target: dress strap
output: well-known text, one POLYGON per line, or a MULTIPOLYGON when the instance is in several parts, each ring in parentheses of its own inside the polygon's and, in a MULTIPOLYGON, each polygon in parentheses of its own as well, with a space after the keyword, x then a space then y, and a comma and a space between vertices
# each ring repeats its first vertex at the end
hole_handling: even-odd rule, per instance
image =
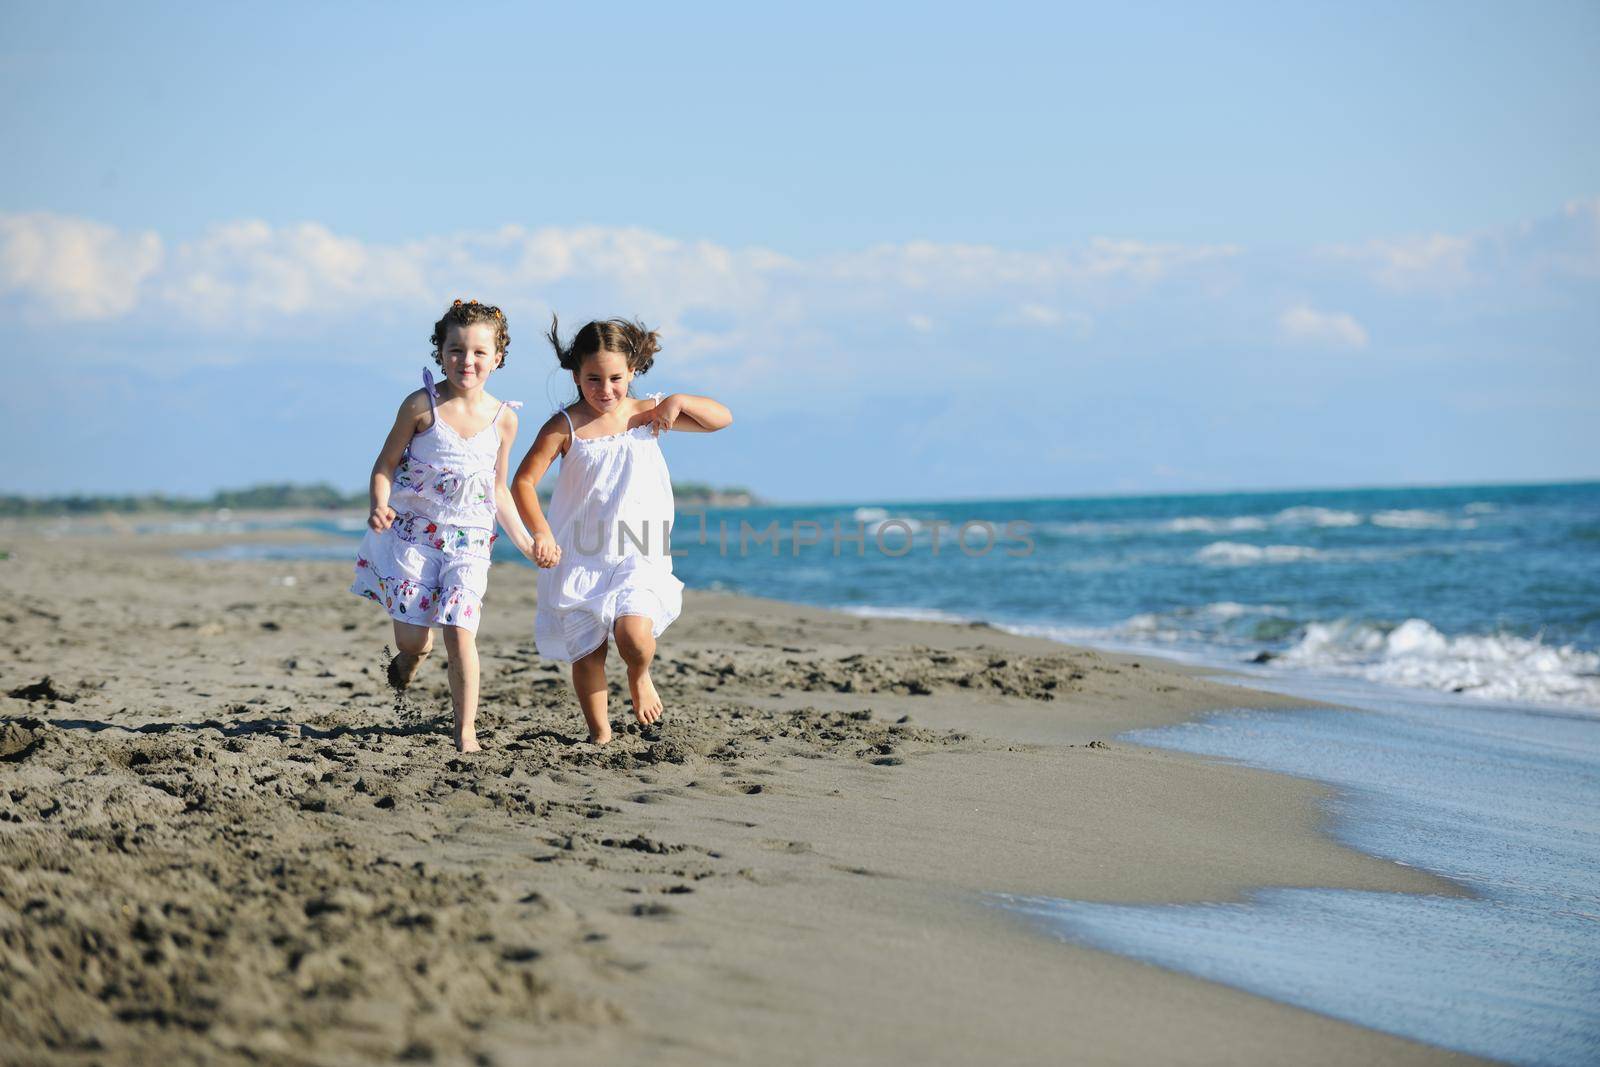
MULTIPOLYGON (((566 420, 569 426, 570 442, 577 442, 576 432, 575 427, 568 413, 564 407, 556 407, 555 412, 561 414, 566 420)), ((569 442, 567 449, 560 452, 561 462, 564 468, 565 457, 574 445, 569 442)))
POLYGON ((430 370, 424 367, 422 375, 424 390, 427 395, 430 407, 430 414, 436 424, 437 421, 436 406, 436 393, 435 380, 430 370))

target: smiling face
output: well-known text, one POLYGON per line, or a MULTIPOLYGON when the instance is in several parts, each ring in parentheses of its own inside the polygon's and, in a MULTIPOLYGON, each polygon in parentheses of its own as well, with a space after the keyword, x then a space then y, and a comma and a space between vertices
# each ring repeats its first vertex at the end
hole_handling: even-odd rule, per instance
POLYGON ((476 323, 466 326, 450 325, 440 352, 443 370, 452 387, 463 392, 483 387, 490 374, 500 363, 502 356, 496 349, 496 331, 492 325, 485 323, 476 323))
POLYGON ((615 411, 626 396, 633 377, 626 356, 615 351, 601 350, 585 358, 574 376, 581 396, 600 416, 615 411))

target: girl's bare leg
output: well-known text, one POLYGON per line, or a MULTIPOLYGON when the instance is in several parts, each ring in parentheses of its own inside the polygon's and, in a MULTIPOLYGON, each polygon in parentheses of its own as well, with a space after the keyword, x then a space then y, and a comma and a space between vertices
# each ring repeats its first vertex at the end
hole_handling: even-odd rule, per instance
POLYGON ((596 744, 605 744, 611 740, 612 734, 607 715, 607 684, 605 674, 607 643, 603 641, 597 649, 572 663, 572 677, 573 685, 587 724, 590 741, 596 744))
POLYGON ((479 663, 474 632, 457 626, 445 626, 444 637, 448 656, 449 678, 454 714, 454 735, 457 750, 464 753, 480 751, 480 746, 475 735, 475 723, 479 693, 479 663))
POLYGON ((652 621, 648 616, 626 615, 617 618, 614 635, 618 649, 627 666, 629 685, 636 717, 641 724, 648 725, 659 720, 665 710, 648 670, 657 647, 652 632, 652 621))
POLYGON ((414 678, 423 660, 432 649, 432 634, 430 628, 396 620, 393 625, 397 653, 388 666, 388 683, 399 692, 405 690, 414 678))

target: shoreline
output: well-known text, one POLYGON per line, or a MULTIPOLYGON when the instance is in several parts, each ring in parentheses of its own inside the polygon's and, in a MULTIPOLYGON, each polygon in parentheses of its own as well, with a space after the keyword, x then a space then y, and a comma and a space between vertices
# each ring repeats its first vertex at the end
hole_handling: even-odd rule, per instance
MULTIPOLYGON (((1459 894, 1455 884, 1345 847, 1326 834, 1325 789, 1309 781, 1113 740, 1117 734, 1234 706, 1298 708, 1312 703, 1206 680, 1216 671, 1082 649, 986 627, 858 617, 801 605, 690 590, 683 615, 663 637, 655 677, 675 715, 656 739, 622 731, 607 749, 566 743, 583 729, 564 677, 531 656, 532 574, 498 570, 480 640, 484 664, 483 755, 457 759, 445 732, 404 733, 373 676, 388 629, 381 613, 344 592, 348 569, 328 562, 196 562, 172 554, 234 537, 119 538, 111 555, 85 549, 91 540, 21 541, 4 565, 17 595, 3 693, 52 677, 58 702, 0 697, 4 718, 127 726, 215 721, 222 727, 130 732, 43 725, 8 739, 4 774, 26 787, 0 831, 7 862, 0 905, 39 893, 61 928, 144 944, 90 900, 114 884, 144 905, 202 902, 237 925, 218 955, 266 1005, 315 958, 326 971, 284 1022, 231 1001, 196 1007, 197 979, 156 981, 174 1005, 198 1014, 219 1056, 261 1047, 330 1062, 403 1052, 382 1030, 395 1026, 448 1062, 472 1054, 512 1063, 534 1042, 574 1062, 926 1058, 938 1062, 1046 1060, 1068 1047, 1087 1059, 1277 1061, 1289 1041, 1309 1061, 1469 1059, 1101 952, 1059 943, 984 901, 994 892, 1120 902, 1229 900, 1266 885, 1459 894), (279 888, 266 873, 233 886, 176 886, 138 855, 108 848, 132 798, 154 792, 174 802, 148 834, 172 833, 223 869, 238 848, 303 855, 314 887, 279 888), (444 984, 413 986, 400 1005, 440 1004, 439 1019, 380 1007, 400 979, 375 952, 353 948, 375 927, 388 957, 427 947, 444 984), (429 932, 391 920, 426 899, 440 912, 429 932), (45 819, 26 800, 51 785, 71 802, 45 819), (48 853, 71 858, 66 877, 15 861, 48 853), (292 968, 267 931, 310 946, 292 968), (230 822, 254 843, 205 844, 230 822), (358 853, 386 873, 375 879, 345 862, 358 853), (239 900, 266 900, 264 920, 239 900)), ((120 1022, 71 974, 47 975, 36 961, 20 1011, 26 1037, 38 1041, 75 1003, 107 1053, 151 1055, 181 1047, 171 1025, 120 1022)), ((6 922, 7 959, 48 944, 33 913, 6 922)), ((430 664, 415 702, 448 712, 441 669, 430 664)), ((162 926, 163 970, 185 966, 172 929, 162 926)))

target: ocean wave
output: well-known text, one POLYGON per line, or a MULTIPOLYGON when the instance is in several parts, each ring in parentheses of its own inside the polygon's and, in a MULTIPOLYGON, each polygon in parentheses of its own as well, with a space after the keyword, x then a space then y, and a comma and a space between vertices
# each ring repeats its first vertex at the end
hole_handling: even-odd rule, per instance
POLYGON ((1218 624, 1230 624, 1242 619, 1258 616, 1267 617, 1286 617, 1290 614, 1286 607, 1272 604, 1249 604, 1230 601, 1219 601, 1192 607, 1179 607, 1167 612, 1143 613, 1131 617, 1121 625, 1123 632, 1166 633, 1175 635, 1193 633, 1200 627, 1218 624))
POLYGON ((1155 528, 1163 532, 1182 533, 1198 532, 1217 533, 1266 530, 1269 524, 1267 519, 1259 516, 1243 515, 1218 517, 1196 516, 1181 517, 1158 523, 1155 528))
POLYGON ((839 612, 859 617, 968 624, 978 621, 972 618, 934 608, 904 607, 842 606, 836 608, 839 612))
POLYGON ((1049 522, 1036 524, 1034 529, 1043 533, 1069 537, 1093 537, 1147 534, 1221 534, 1264 531, 1280 528, 1341 528, 1357 526, 1368 520, 1358 512, 1314 506, 1294 506, 1269 514, 1205 515, 1187 515, 1164 519, 1122 521, 1108 520, 1084 520, 1069 522, 1049 522))
POLYGON ((1178 606, 1166 611, 1138 613, 1110 626, 1039 622, 996 624, 998 628, 1018 634, 1124 650, 1160 648, 1161 654, 1183 658, 1197 653, 1210 662, 1236 662, 1241 650, 1258 648, 1264 643, 1276 643, 1300 632, 1301 624, 1284 605, 1220 601, 1194 606, 1178 606))
POLYGON ((1070 537, 1097 537, 1141 532, 1142 524, 1084 520, 1069 522, 1041 522, 1032 524, 1033 531, 1040 534, 1070 537))
POLYGON ((924 522, 904 516, 892 516, 888 509, 874 506, 864 506, 855 508, 852 514, 852 520, 863 524, 865 536, 876 537, 888 527, 887 535, 903 535, 908 531, 912 537, 925 530, 924 522))
POLYGON ((1424 509, 1380 510, 1368 519, 1373 526, 1401 529, 1471 529, 1477 527, 1477 520, 1472 518, 1458 519, 1442 512, 1424 509))
POLYGON ((1273 516, 1273 524, 1280 526, 1348 527, 1362 524, 1363 517, 1357 512, 1313 506, 1294 506, 1280 511, 1273 516))
POLYGON ((1281 605, 1221 602, 1136 614, 1112 626, 1056 625, 1005 626, 1014 632, 1126 651, 1154 648, 1159 654, 1219 663, 1240 660, 1242 650, 1255 649, 1269 669, 1353 677, 1388 686, 1449 692, 1483 700, 1600 710, 1600 653, 1511 633, 1447 635, 1425 620, 1415 617, 1397 625, 1364 620, 1342 619, 1304 622, 1281 605), (1263 646, 1285 648, 1277 653, 1263 650, 1263 646))
POLYGON ((1460 514, 1434 509, 1381 509, 1368 514, 1356 511, 1308 505, 1291 506, 1269 514, 1187 515, 1161 519, 1050 522, 1035 524, 1037 532, 1067 537, 1087 537, 1249 533, 1289 529, 1339 529, 1369 525, 1384 529, 1407 530, 1470 530, 1479 527, 1479 517, 1500 511, 1496 504, 1480 501, 1463 505, 1460 514))
POLYGON ((1113 630, 1105 632, 1119 639, 1150 640, 1164 642, 1250 642, 1275 641, 1297 630, 1298 625, 1286 607, 1273 604, 1251 604, 1228 601, 1220 601, 1192 607, 1185 606, 1162 612, 1141 613, 1130 617, 1113 630))
POLYGON ((1196 551, 1193 558, 1199 562, 1215 565, 1240 566, 1264 563, 1291 563, 1325 559, 1329 554, 1321 550, 1307 546, 1293 545, 1256 545, 1237 542, 1222 541, 1211 543, 1196 551))
POLYGON ((1207 545, 1191 554, 1190 560, 1209 566, 1245 566, 1302 563, 1336 564, 1343 563, 1387 563, 1427 556, 1451 557, 1467 553, 1479 554, 1506 551, 1508 542, 1437 542, 1321 549, 1308 546, 1280 544, 1259 545, 1221 540, 1207 545))
POLYGON ((1396 626, 1351 619, 1308 623, 1300 640, 1273 661, 1276 666, 1358 676, 1383 684, 1448 691, 1491 700, 1556 704, 1600 708, 1600 654, 1565 645, 1548 645, 1539 637, 1528 638, 1512 634, 1446 635, 1424 619, 1412 618, 1396 626))

